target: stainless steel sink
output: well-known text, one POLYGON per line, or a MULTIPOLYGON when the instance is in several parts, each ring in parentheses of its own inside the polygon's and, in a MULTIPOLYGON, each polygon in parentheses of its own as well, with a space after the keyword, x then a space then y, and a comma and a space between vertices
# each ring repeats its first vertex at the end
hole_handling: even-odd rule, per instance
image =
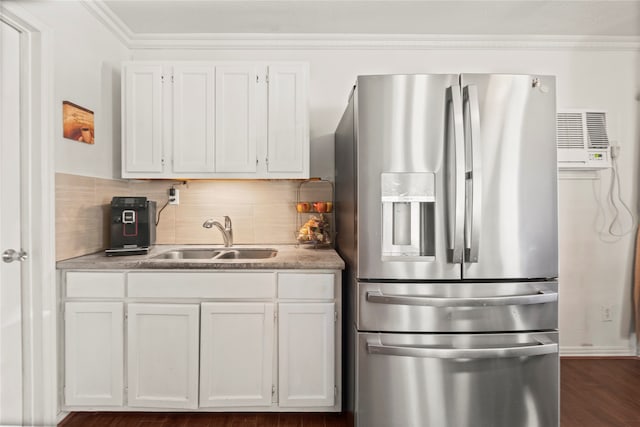
POLYGON ((263 259, 275 257, 277 253, 276 249, 247 248, 245 249, 235 249, 223 250, 217 255, 212 258, 215 259, 221 259, 219 260, 228 259, 263 259))
POLYGON ((277 249, 267 248, 222 248, 218 249, 177 249, 168 251, 152 257, 155 259, 165 259, 186 260, 195 259, 224 260, 243 259, 241 260, 264 259, 275 257, 277 253, 277 249))
POLYGON ((220 250, 214 249, 178 249, 165 252, 153 257, 153 258, 158 259, 210 259, 220 254, 220 250))

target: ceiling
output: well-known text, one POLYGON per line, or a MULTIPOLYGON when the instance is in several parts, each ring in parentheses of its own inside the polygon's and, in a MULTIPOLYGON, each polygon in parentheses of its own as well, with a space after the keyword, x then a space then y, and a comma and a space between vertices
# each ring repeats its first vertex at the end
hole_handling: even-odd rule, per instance
POLYGON ((407 1, 381 0, 352 1, 348 0, 283 0, 279 1, 259 0, 170 0, 97 0, 112 18, 119 21, 120 28, 133 37, 161 35, 196 34, 342 34, 493 35, 499 36, 522 35, 547 36, 640 37, 640 1, 545 0, 459 1, 411 0, 407 1))

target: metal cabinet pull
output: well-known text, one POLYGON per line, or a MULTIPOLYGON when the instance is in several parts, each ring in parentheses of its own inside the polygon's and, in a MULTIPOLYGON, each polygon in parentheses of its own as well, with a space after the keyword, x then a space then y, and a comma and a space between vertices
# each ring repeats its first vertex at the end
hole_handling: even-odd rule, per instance
POLYGON ((379 342, 367 342, 367 352, 371 354, 425 358, 452 359, 476 359, 499 358, 526 357, 537 356, 558 353, 558 343, 536 343, 532 345, 511 347, 459 349, 455 348, 438 348, 385 345, 379 342))
POLYGON ((517 305, 540 304, 554 302, 558 301, 558 294, 555 292, 546 292, 540 291, 534 294, 526 295, 518 295, 494 297, 468 297, 460 298, 440 297, 412 296, 384 294, 380 291, 369 291, 366 295, 366 300, 374 303, 404 305, 441 307, 474 307, 497 306, 517 305))
POLYGON ((465 184, 464 141, 463 112, 459 85, 453 85, 446 90, 447 113, 450 127, 447 132, 448 138, 447 144, 453 144, 452 148, 454 152, 454 187, 446 190, 450 193, 455 193, 447 196, 452 198, 453 210, 449 204, 448 212, 450 225, 449 234, 449 248, 451 251, 451 262, 456 263, 461 263, 464 243, 464 188, 465 184), (453 135, 453 142, 451 142, 451 132, 453 135))

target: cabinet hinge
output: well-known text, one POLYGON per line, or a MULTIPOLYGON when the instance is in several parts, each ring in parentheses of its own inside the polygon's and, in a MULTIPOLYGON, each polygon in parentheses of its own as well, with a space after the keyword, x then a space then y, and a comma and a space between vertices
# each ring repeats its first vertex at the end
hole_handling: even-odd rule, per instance
POLYGON ((256 165, 258 165, 259 161, 256 157, 256 165))
POLYGON ((334 396, 337 396, 338 394, 337 386, 334 386, 334 396))
POLYGON ((334 322, 337 322, 338 318, 338 314, 337 311, 334 311, 334 322))
POLYGON ((272 396, 275 396, 276 392, 276 386, 274 385, 272 385, 272 396))
POLYGON ((161 83, 164 83, 164 75, 161 75, 161 83))
POLYGON ((269 81, 269 77, 268 73, 265 77, 265 81, 268 85, 269 81))
POLYGON ((268 167, 269 163, 269 160, 267 156, 265 159, 266 166, 267 165, 268 167))
POLYGON ((259 75, 256 75, 256 83, 259 83, 259 75))
POLYGON ((174 83, 174 77, 172 74, 171 79, 171 83, 174 83))
POLYGON ((274 319, 277 319, 277 315, 278 315, 276 310, 275 312, 274 310, 274 319))

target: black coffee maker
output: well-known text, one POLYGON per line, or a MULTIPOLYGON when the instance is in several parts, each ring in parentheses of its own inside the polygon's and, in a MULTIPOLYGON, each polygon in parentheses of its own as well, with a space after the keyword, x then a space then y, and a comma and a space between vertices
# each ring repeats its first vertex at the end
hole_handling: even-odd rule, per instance
POLYGON ((135 255, 148 253, 149 247, 155 243, 156 233, 156 202, 148 200, 146 197, 113 197, 111 202, 110 217, 110 225, 111 247, 105 251, 107 256, 120 255, 135 255))

